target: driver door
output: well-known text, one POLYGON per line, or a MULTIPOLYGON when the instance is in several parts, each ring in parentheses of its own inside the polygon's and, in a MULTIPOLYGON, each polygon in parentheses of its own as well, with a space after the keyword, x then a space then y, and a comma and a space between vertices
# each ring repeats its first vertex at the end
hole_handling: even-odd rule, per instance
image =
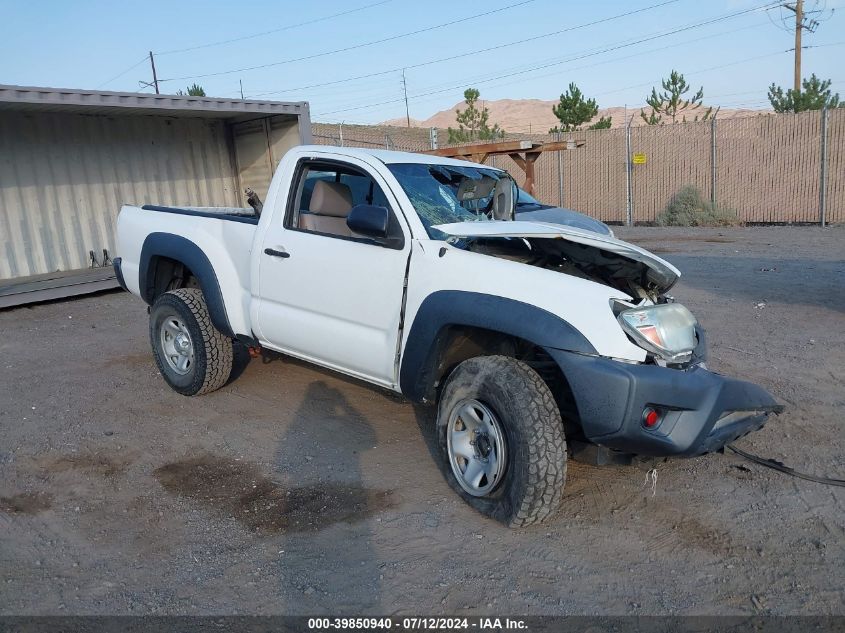
POLYGON ((309 158, 298 162, 284 213, 274 212, 273 223, 266 231, 260 253, 258 323, 262 345, 390 387, 396 384, 396 355, 406 270, 411 246, 410 233, 398 208, 397 202, 380 176, 361 161, 309 158), (346 227, 345 219, 350 209, 360 203, 387 207, 391 215, 390 225, 400 239, 391 241, 389 246, 355 235, 346 227))

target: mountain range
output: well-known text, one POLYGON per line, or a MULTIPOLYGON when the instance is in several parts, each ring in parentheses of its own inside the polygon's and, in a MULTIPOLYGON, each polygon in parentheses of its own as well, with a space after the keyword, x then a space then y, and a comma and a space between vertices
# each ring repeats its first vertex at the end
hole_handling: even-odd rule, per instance
MULTIPOLYGON (((488 108, 490 125, 496 123, 507 132, 544 134, 559 123, 551 109, 558 102, 536 99, 502 99, 498 100, 483 101, 483 106, 488 108)), ((423 120, 411 118, 411 127, 434 127, 441 128, 456 127, 456 111, 467 106, 462 100, 451 108, 440 111, 423 120)), ((611 116, 611 127, 623 127, 627 117, 632 117, 632 125, 644 125, 639 108, 611 107, 599 109, 595 122, 602 116, 611 116)), ((771 110, 737 109, 720 108, 718 112, 718 119, 752 116, 763 114, 770 114, 771 110)), ((406 118, 396 118, 380 123, 386 125, 406 127, 407 123, 406 118)), ((705 107, 689 110, 686 114, 687 121, 693 120, 696 115, 700 116, 706 111, 705 107)), ((646 108, 646 114, 650 113, 650 108, 646 108)))

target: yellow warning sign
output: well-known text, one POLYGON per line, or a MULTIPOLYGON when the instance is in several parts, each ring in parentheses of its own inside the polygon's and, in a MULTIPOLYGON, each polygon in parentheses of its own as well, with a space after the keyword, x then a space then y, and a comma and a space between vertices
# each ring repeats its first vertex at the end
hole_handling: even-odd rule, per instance
POLYGON ((634 153, 632 156, 632 163, 638 165, 646 164, 647 160, 647 155, 644 153, 634 153))

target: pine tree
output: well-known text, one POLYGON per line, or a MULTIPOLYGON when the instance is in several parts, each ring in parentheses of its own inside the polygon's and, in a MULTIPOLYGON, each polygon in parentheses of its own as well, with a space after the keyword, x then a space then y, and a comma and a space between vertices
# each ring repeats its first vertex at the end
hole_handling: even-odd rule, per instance
POLYGON ((478 140, 493 140, 504 137, 504 132, 497 123, 491 127, 489 123, 489 110, 485 107, 479 109, 476 104, 481 94, 477 89, 469 88, 464 93, 464 97, 467 107, 463 110, 457 110, 456 115, 458 129, 448 128, 449 140, 450 144, 460 143, 478 140))
MULTIPOLYGON (((568 132, 580 129, 582 125, 593 119, 598 114, 598 107, 595 99, 585 99, 583 94, 575 83, 570 83, 567 92, 560 95, 560 100, 558 104, 552 107, 553 112, 560 122, 558 126, 550 129, 549 133, 568 132)), ((611 117, 602 117, 599 121, 588 127, 588 129, 605 129, 611 127, 611 117)))
POLYGON ((190 86, 186 88, 187 93, 180 90, 177 93, 177 95, 182 96, 196 96, 203 97, 207 96, 202 86, 195 83, 190 86))
POLYGON ((832 94, 830 88, 831 80, 821 80, 813 73, 810 78, 802 81, 802 90, 796 92, 794 89, 789 89, 785 92, 782 88, 772 83, 768 92, 768 98, 776 113, 795 113, 810 110, 818 110, 826 107, 830 108, 845 107, 845 103, 841 103, 838 93, 832 94))
POLYGON ((611 128, 612 117, 601 117, 597 122, 592 124, 588 126, 588 129, 593 130, 603 129, 607 129, 611 128))
MULTIPOLYGON (((670 118, 672 123, 677 123, 680 116, 681 121, 687 121, 684 112, 690 109, 695 109, 702 105, 703 97, 703 86, 697 92, 687 99, 683 96, 691 89, 683 75, 673 69, 668 79, 663 80, 661 84, 664 92, 658 93, 654 87, 651 94, 645 102, 651 107, 652 112, 648 115, 641 109, 641 118, 649 125, 663 124, 663 115, 670 118)), ((708 108, 702 116, 702 120, 707 120, 712 112, 712 108, 708 108)), ((700 116, 696 115, 694 120, 698 120, 700 116)))

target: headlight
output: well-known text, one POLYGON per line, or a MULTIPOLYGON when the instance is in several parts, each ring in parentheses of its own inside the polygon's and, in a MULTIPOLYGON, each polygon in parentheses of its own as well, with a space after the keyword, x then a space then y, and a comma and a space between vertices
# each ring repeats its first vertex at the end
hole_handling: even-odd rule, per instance
MULTIPOLYGON (((669 303, 640 308, 629 308, 617 313, 617 319, 624 331, 641 347, 672 363, 685 362, 689 359, 697 343, 695 329, 697 320, 688 309, 678 303, 669 303)), ((617 303, 617 308, 622 306, 617 303)))

